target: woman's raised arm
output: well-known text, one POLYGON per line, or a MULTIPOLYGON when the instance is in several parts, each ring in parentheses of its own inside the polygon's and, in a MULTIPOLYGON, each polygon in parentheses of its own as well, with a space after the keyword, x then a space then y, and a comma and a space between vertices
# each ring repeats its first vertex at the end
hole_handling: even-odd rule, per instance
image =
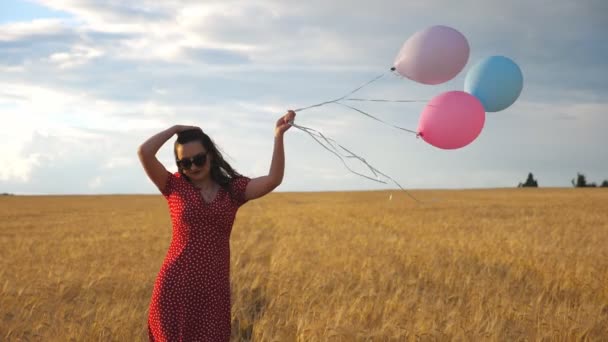
POLYGON ((156 154, 163 144, 171 138, 175 134, 188 129, 200 129, 200 127, 179 125, 175 125, 152 136, 141 145, 139 147, 137 151, 139 159, 147 175, 161 192, 165 187, 168 177, 168 171, 156 157, 156 154))
POLYGON ((278 119, 275 125, 275 135, 272 159, 270 169, 268 175, 251 179, 246 188, 245 195, 245 199, 250 200, 255 199, 263 196, 270 192, 280 185, 283 179, 284 174, 285 162, 284 143, 283 139, 284 133, 292 126, 289 122, 295 118, 295 111, 289 110, 285 115, 278 119))

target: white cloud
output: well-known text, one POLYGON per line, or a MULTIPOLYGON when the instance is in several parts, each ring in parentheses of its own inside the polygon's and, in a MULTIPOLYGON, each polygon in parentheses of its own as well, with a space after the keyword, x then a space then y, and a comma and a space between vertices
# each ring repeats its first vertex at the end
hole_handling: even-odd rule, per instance
POLYGON ((91 60, 98 57, 102 56, 103 52, 97 49, 91 47, 83 46, 74 46, 70 52, 61 52, 52 54, 49 58, 50 62, 57 64, 60 69, 71 68, 86 64, 91 60))
POLYGON ((66 29, 63 19, 36 19, 28 22, 21 22, 1 24, 0 27, 0 41, 18 41, 21 39, 39 35, 49 35, 49 36, 64 32, 66 29))
POLYGON ((127 167, 138 166, 137 163, 136 159, 132 156, 126 157, 128 156, 123 156, 119 157, 108 157, 110 158, 104 162, 103 167, 105 169, 114 169, 127 167))
POLYGON ((3 151, 0 155, 0 165, 4 165, 0 170, 0 181, 14 181, 20 183, 29 182, 32 169, 40 165, 39 159, 41 154, 31 154, 25 157, 20 155, 18 150, 14 151, 9 150, 7 151, 3 151))
POLYGON ((94 178, 89 182, 89 188, 94 190, 98 189, 103 185, 102 178, 98 176, 94 178))

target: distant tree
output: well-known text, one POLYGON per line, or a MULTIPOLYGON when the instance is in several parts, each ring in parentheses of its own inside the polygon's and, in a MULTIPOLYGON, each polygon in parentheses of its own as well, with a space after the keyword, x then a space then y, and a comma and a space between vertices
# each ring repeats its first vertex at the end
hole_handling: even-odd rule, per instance
POLYGON ((601 184, 601 187, 608 187, 608 180, 604 180, 601 184))
POLYGON ((580 173, 577 173, 577 175, 576 179, 572 179, 572 185, 575 187, 587 187, 587 183, 585 175, 580 173))
POLYGON ((3 196, 13 196, 13 194, 11 193, 1 193, 0 195, 3 196))
POLYGON ((572 183, 574 187, 597 187, 597 185, 595 182, 589 183, 588 184, 585 175, 578 173, 577 172, 577 177, 576 179, 572 179, 572 183))
POLYGON ((519 183, 518 187, 538 187, 538 183, 537 180, 535 180, 532 173, 529 173, 525 183, 519 183))

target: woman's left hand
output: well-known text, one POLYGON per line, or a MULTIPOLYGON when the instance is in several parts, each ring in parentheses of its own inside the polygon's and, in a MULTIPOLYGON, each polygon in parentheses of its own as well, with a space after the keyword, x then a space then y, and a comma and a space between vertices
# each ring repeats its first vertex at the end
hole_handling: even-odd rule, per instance
POLYGON ((275 130, 275 137, 281 137, 291 126, 290 121, 294 120, 296 115, 294 111, 292 110, 288 110, 288 111, 285 115, 278 119, 276 123, 275 130))

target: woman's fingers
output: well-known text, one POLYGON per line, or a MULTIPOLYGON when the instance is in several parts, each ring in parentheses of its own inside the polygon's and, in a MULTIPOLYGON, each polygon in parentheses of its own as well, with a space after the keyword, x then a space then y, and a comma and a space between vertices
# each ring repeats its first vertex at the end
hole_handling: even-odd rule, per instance
POLYGON ((292 110, 288 110, 287 114, 284 116, 286 124, 287 123, 290 121, 294 120, 296 115, 294 111, 292 110))

